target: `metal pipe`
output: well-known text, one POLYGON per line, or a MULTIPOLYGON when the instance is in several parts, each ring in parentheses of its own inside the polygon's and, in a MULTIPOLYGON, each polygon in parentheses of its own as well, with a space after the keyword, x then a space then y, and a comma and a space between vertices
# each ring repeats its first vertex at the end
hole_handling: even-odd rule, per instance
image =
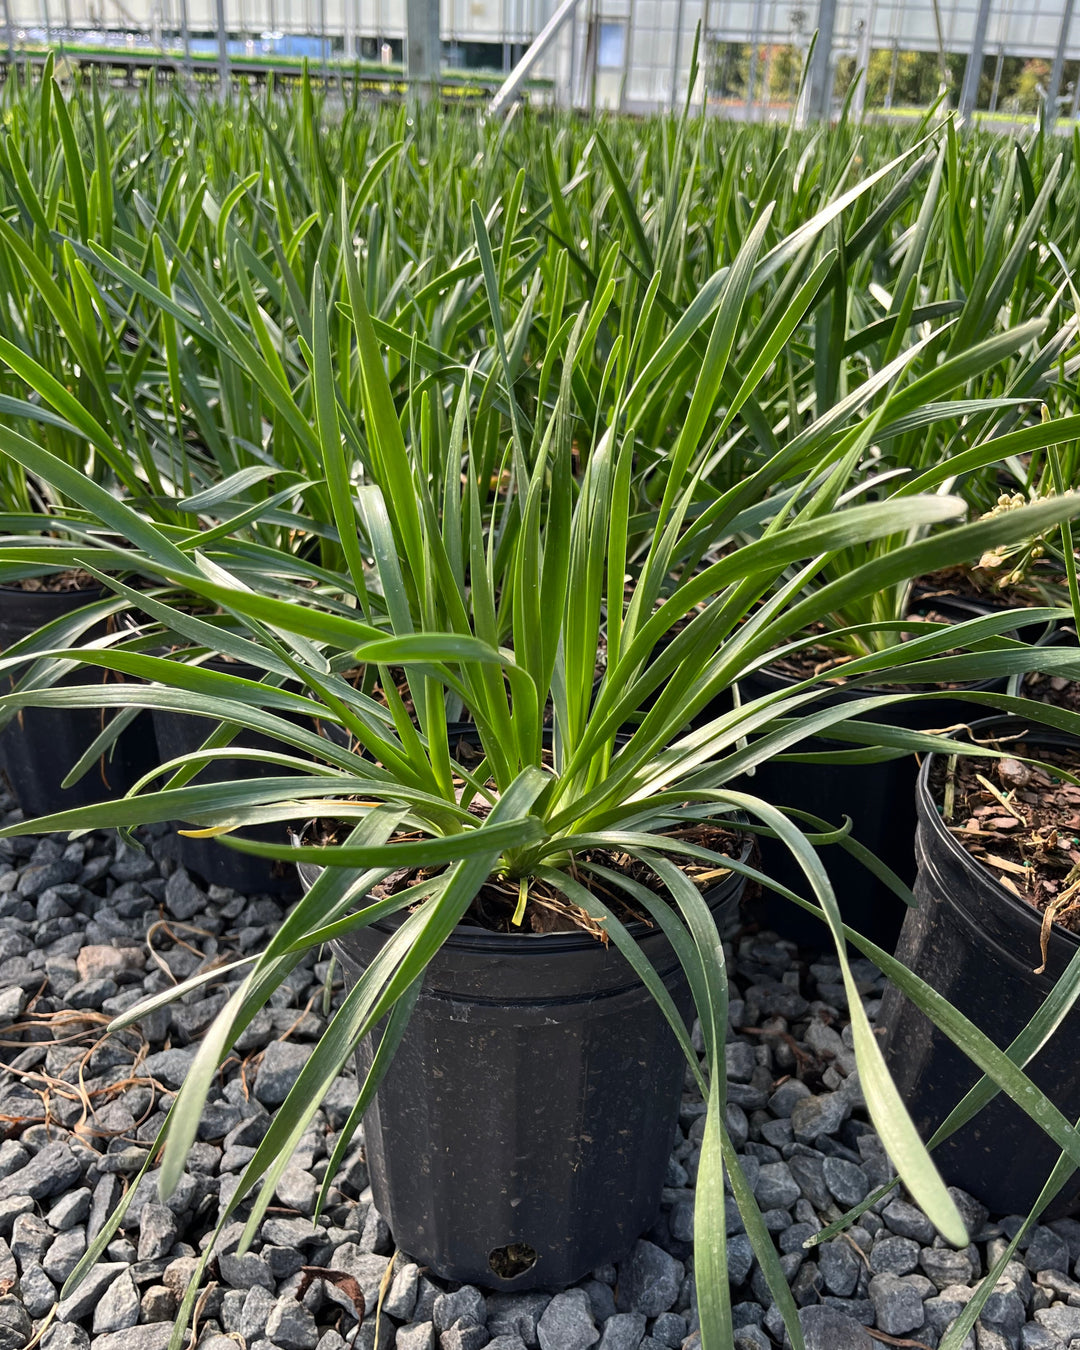
POLYGON ((565 106, 572 108, 576 106, 578 89, 579 72, 578 68, 579 54, 579 48, 576 15, 570 25, 568 52, 568 60, 569 66, 568 79, 565 91, 565 106))
MULTIPOLYGON (((629 11, 624 36, 623 61, 620 76, 618 100, 618 107, 620 111, 625 109, 627 83, 629 74, 633 61, 637 20, 637 0, 629 0, 629 11)), ((680 13, 683 5, 680 0, 680 13)))
POLYGON ((218 52, 219 98, 223 101, 228 99, 230 91, 230 66, 227 41, 227 33, 224 0, 216 0, 216 13, 218 52))
POLYGON ((898 71, 899 55, 898 40, 894 38, 893 43, 889 79, 884 105, 887 110, 892 109, 895 93, 895 89, 898 71))
POLYGON ((193 77, 193 68, 190 37, 190 31, 188 5, 188 0, 179 0, 179 6, 182 42, 184 55, 184 67, 186 79, 190 82, 193 77))
POLYGON ((580 0, 561 0, 560 4, 492 99, 488 107, 488 116, 498 116, 507 104, 513 100, 524 81, 555 39, 563 25, 574 13, 580 0))
POLYGON ((597 15, 597 0, 589 0, 586 28, 586 42, 584 62, 584 69, 587 82, 587 91, 585 105, 590 115, 595 117, 596 106, 599 26, 597 15))
POLYGON ((1064 10, 1051 72, 1047 97, 1047 117, 1048 125, 1052 129, 1056 122, 1059 114, 1058 104, 1069 32, 1073 16, 1074 0, 1065 0, 1064 10))
POLYGON ((832 52, 836 13, 836 0, 820 0, 818 13, 817 38, 813 54, 808 93, 808 114, 811 119, 827 118, 831 115, 833 74, 832 52))
POLYGON ((973 112, 977 102, 979 82, 981 77, 985 44, 992 0, 980 0, 977 13, 972 45, 967 58, 958 106, 960 119, 967 119, 973 112))
MULTIPOLYGON (((669 102, 669 109, 674 111, 677 105, 677 94, 678 78, 681 61, 682 36, 685 18, 685 0, 678 0, 677 7, 675 28, 673 36, 673 45, 671 71, 671 84, 669 102)), ((628 49, 624 54, 624 72, 627 63, 625 59, 629 54, 628 49)), ((629 32, 627 38, 627 48, 629 48, 629 32)))
POLYGON ((439 0, 406 0, 406 76, 410 86, 410 94, 425 102, 431 97, 439 74, 441 33, 439 0))
POLYGON ((776 0, 771 0, 766 32, 770 35, 770 39, 766 44, 766 50, 762 83, 762 103, 763 109, 768 110, 771 105, 771 85, 776 48, 776 44, 771 40, 771 36, 777 33, 776 0))
POLYGON ((989 112, 994 113, 997 108, 1005 53, 1003 47, 999 47, 995 68, 989 105, 989 112))
POLYGON ((864 22, 864 27, 860 37, 859 51, 856 64, 856 77, 861 70, 861 76, 853 101, 853 113, 857 120, 862 117, 865 107, 873 48, 873 31, 876 20, 876 0, 871 0, 864 22))
POLYGON ((747 120, 751 120, 754 100, 761 35, 762 17, 762 0, 756 0, 753 15, 747 78, 746 104, 747 120))

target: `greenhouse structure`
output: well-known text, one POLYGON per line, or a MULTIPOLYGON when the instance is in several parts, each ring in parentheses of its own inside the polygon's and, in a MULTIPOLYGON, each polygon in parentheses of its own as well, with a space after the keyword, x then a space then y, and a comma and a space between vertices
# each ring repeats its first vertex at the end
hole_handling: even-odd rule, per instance
MULTIPOLYGON (((914 101, 923 101, 945 69, 962 70, 960 110, 1027 111, 1048 100, 1056 116, 1076 117, 1080 80, 1070 78, 1080 65, 1080 18, 1074 22, 1074 0, 725 0, 373 0, 3 0, 9 53, 58 41, 74 48, 106 46, 115 62, 136 61, 149 49, 207 56, 224 52, 235 61, 256 63, 270 57, 340 62, 365 61, 396 67, 409 58, 409 13, 413 14, 413 57, 433 45, 443 68, 508 74, 540 36, 544 49, 530 69, 558 104, 642 113, 677 107, 687 98, 731 116, 755 119, 789 106, 816 31, 820 36, 805 98, 819 114, 840 97, 855 71, 866 72, 855 89, 856 108, 869 96, 887 109, 912 101, 903 86, 913 61, 931 73, 914 101), (700 25, 703 48, 702 75, 695 90, 687 89, 694 39, 700 25), (1009 99, 1010 72, 1023 71, 1028 103, 1009 99), (438 23, 438 44, 425 42, 418 34, 438 23)), ((420 68, 429 69, 434 58, 424 55, 420 68)))

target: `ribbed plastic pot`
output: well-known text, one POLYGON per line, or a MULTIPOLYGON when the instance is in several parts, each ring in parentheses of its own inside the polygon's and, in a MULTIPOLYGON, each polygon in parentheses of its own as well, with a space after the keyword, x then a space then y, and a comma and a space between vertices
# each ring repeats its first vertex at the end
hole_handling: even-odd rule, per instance
MULTIPOLYGON (((932 755, 920 771, 917 794, 919 866, 915 889, 919 909, 908 911, 896 956, 953 1004, 1000 1047, 1006 1047, 1034 1015, 1076 951, 1080 937, 1055 925, 1051 931, 1046 972, 1039 975, 1041 915, 1002 886, 945 828, 929 787, 932 755)), ((947 1181, 971 1193, 996 1213, 1027 1214, 1060 1155, 1060 1149, 1002 1092, 969 1123, 936 1148, 933 1156, 947 1181)), ((885 1029, 885 1059, 922 1137, 927 1139, 980 1077, 978 1069, 905 997, 892 985, 887 990, 877 1024, 885 1029)), ((1080 1116, 1080 1073, 1074 1048, 1080 1031, 1080 1011, 1072 1010, 1025 1071, 1071 1121, 1080 1116)), ((1031 729, 1030 746, 1065 748, 1080 754, 1080 738, 1010 718, 989 718, 971 724, 972 733, 982 741, 990 734, 1031 729)), ((1080 1207, 1080 1172, 1074 1174, 1044 1218, 1062 1217, 1080 1207)))
MULTIPOLYGON (((388 1221, 398 1247, 442 1277, 502 1290, 566 1286, 602 1263, 621 1257, 657 1216, 681 1098, 685 1061, 665 1017, 622 955, 585 934, 499 934, 461 924, 430 964, 408 1028, 364 1121, 367 1160, 376 1208, 388 1221)), ((639 924, 638 940, 686 1018, 693 1008, 685 978, 666 937, 639 924)), ((390 922, 354 932, 333 944, 349 982, 355 981, 394 929, 390 922)), ((706 898, 719 924, 735 917, 744 881, 733 873, 706 898)), ((367 1041, 358 1056, 361 1074, 369 1068, 373 1049, 367 1041)), ((302 878, 309 886, 318 869, 302 867, 302 878)))
MULTIPOLYGON (((27 819, 119 797, 157 762, 150 719, 142 714, 122 733, 109 752, 76 783, 65 789, 60 783, 108 723, 110 713, 103 708, 26 708, 21 709, 0 734, 0 765, 27 819)), ((4 650, 44 626, 102 597, 100 591, 32 592, 12 587, 0 587, 0 650, 4 650)), ((65 677, 60 683, 65 686, 101 682, 106 673, 88 666, 65 677)), ((91 638, 105 633, 103 624, 86 635, 91 638)), ((5 691, 11 687, 10 677, 3 682, 5 691)))
MULTIPOLYGON (((773 804, 805 810, 839 827, 847 815, 852 821, 851 836, 910 885, 916 873, 913 843, 916 823, 914 797, 918 766, 913 754, 876 764, 856 765, 767 761, 739 786, 773 804)), ((834 889, 845 923, 890 952, 898 939, 907 906, 838 844, 824 848, 821 855, 834 889)), ((943 728, 969 721, 975 706, 945 692, 939 698, 918 702, 900 702, 879 710, 868 719, 915 730, 943 728)), ((766 892, 768 922, 783 936, 804 945, 820 945, 825 932, 823 924, 771 890, 766 892)), ((809 895, 804 875, 779 841, 762 839, 762 871, 798 894, 809 895)), ((739 684, 744 702, 793 687, 794 679, 767 667, 739 684)), ((867 696, 868 690, 850 691, 840 687, 814 704, 818 708, 846 703, 867 696)), ((981 611, 969 604, 935 602, 936 607, 961 619, 973 618, 981 611)), ((801 744, 805 752, 852 748, 851 744, 814 738, 801 744)), ((981 682, 971 687, 977 691, 1005 690, 1005 679, 981 682)))

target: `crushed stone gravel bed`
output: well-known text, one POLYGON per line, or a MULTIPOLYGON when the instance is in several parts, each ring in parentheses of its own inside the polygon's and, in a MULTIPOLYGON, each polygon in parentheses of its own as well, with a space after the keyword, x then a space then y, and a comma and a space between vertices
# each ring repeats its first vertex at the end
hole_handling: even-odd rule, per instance
MULTIPOLYGON (((230 993, 229 975, 127 1031, 106 1035, 110 1018, 201 968, 259 950, 285 915, 282 901, 203 886, 169 858, 168 830, 143 830, 144 852, 106 833, 0 840, 0 1315, 0 1350, 23 1350, 51 1316, 41 1350, 165 1350, 191 1272, 242 1172, 326 1023, 327 998, 341 998, 329 962, 307 958, 249 1026, 220 1073, 181 1183, 164 1204, 151 1171, 142 1183, 121 1230, 90 1277, 56 1308, 64 1282, 142 1165, 205 1030, 230 993)), ((354 1102, 355 1078, 337 1082, 283 1176, 252 1251, 239 1256, 240 1223, 224 1232, 196 1315, 195 1345, 208 1350, 616 1350, 694 1350, 698 1343, 691 1218, 705 1107, 688 1085, 658 1220, 625 1257, 561 1292, 492 1293, 442 1282, 395 1251, 389 1228, 373 1207, 361 1141, 347 1157, 317 1225, 311 1219, 330 1152, 354 1102), (372 1311, 386 1282, 382 1312, 357 1322, 356 1290, 372 1311)), ((877 1202, 846 1235, 809 1250, 803 1242, 891 1177, 891 1168, 865 1115, 835 956, 807 960, 773 934, 738 936, 731 947, 727 1123, 799 1306, 808 1350, 873 1350, 885 1337, 934 1350, 1020 1222, 1019 1216, 991 1216, 974 1198, 954 1191, 972 1238, 964 1250, 949 1248, 899 1188, 877 1202)), ((1034 1228, 964 1343, 964 1350, 1067 1350, 1080 1345, 1080 1221, 1067 1219, 1034 1228)), ((784 1330, 732 1202, 727 1215, 736 1350, 767 1350, 784 1344, 784 1330)), ((856 961, 859 990, 871 1020, 879 1008, 884 979, 867 961, 856 961)), ((0 794, 3 824, 20 817, 0 794)))

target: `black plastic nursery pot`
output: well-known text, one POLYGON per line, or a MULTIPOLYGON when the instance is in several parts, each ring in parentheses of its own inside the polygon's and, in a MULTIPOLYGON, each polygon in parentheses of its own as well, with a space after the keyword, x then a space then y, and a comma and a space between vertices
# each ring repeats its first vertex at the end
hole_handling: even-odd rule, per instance
MULTIPOLYGON (((230 888, 242 894, 260 893, 295 894, 299 888, 294 867, 227 848, 214 840, 175 834, 170 842, 171 852, 177 861, 208 883, 230 888)), ((160 763, 189 755, 200 749, 215 724, 205 718, 155 707, 152 716, 160 763)), ((287 776, 291 771, 275 764, 233 757, 225 750, 197 773, 194 783, 213 783, 255 778, 287 776)), ((211 658, 201 663, 204 668, 256 681, 262 678, 266 671, 240 662, 211 658)), ((277 750, 281 748, 272 738, 241 730, 231 744, 242 749, 277 750)), ((265 825, 245 828, 245 838, 276 844, 285 842, 285 826, 265 825)), ((295 720, 288 713, 284 720, 295 720)))
MULTIPOLYGON (((660 1009, 618 950, 584 933, 502 934, 461 924, 429 965, 410 1023, 364 1122, 366 1154, 376 1208, 388 1222, 398 1247, 442 1277, 502 1290, 565 1286, 605 1262, 621 1257, 656 1218, 678 1114, 685 1071, 684 1057, 660 1009)), ((664 934, 641 925, 638 940, 686 1019, 693 1008, 685 977, 664 934)), ((394 929, 391 921, 361 929, 333 943, 349 983, 356 979, 394 929)), ((733 873, 705 897, 719 925, 736 917, 745 879, 733 873)), ((362 1074, 369 1068, 373 1051, 369 1040, 358 1054, 362 1074)), ((301 875, 309 885, 318 870, 304 865, 301 875)))
MULTIPOLYGON (((1000 1047, 1007 1047, 1038 1009, 1076 951, 1080 937, 1054 924, 1050 935, 1046 971, 1039 975, 1041 914, 1003 887, 950 833, 941 819, 929 785, 932 755, 920 771, 917 794, 918 824, 916 847, 919 865, 915 886, 918 908, 907 913, 896 957, 951 1002, 1000 1047)), ((976 1196, 995 1213, 1027 1214, 1060 1156, 1060 1149, 1002 1092, 971 1121, 935 1148, 933 1156, 946 1180, 976 1196)), ((890 984, 885 995, 877 1026, 885 1028, 885 1057, 922 1138, 928 1139, 980 1076, 978 1069, 904 996, 890 984)), ((1080 1074, 1074 1048, 1080 1029, 1080 1011, 1073 1009, 1025 1071, 1071 1121, 1080 1116, 1080 1074)), ((1080 755, 1080 739, 1014 718, 988 718, 972 723, 971 732, 983 742, 991 734, 1030 730, 1024 741, 1033 748, 1068 748, 1080 755)), ((1074 1174, 1044 1217, 1060 1217, 1080 1208, 1080 1174, 1074 1174)))
MULTIPOLYGON (((152 769, 156 761, 150 719, 141 714, 119 737, 112 747, 77 783, 63 789, 62 780, 106 726, 112 713, 103 708, 25 708, 21 709, 0 734, 0 767, 27 819, 108 800, 123 794, 142 774, 152 769)), ((32 591, 0 586, 0 652, 42 627, 102 597, 100 591, 32 591)), ((107 672, 88 666, 63 678, 61 685, 102 683, 107 672)), ((103 627, 92 630, 88 637, 100 636, 103 627)), ((108 672, 109 680, 119 678, 108 672)))
MULTIPOLYGON (((910 885, 916 874, 914 840, 916 821, 914 793, 919 768, 914 754, 869 765, 809 763, 777 759, 760 764, 739 786, 773 804, 805 811, 839 827, 847 815, 852 821, 851 836, 910 885)), ((845 923, 890 952, 898 939, 907 907, 892 891, 840 845, 825 846, 821 853, 845 923)), ((876 711, 869 719, 912 730, 942 729, 970 721, 976 706, 943 690, 941 697, 917 702, 899 702, 876 711)), ((820 946, 825 936, 824 924, 772 891, 766 891, 768 924, 782 935, 803 945, 820 946)), ((782 843, 761 839, 763 873, 809 899, 807 879, 782 843)), ((767 667, 739 683, 743 702, 791 688, 797 681, 785 674, 767 667)), ((850 691, 840 687, 813 705, 817 708, 834 706, 868 696, 869 690, 850 691)), ((811 737, 798 748, 806 752, 856 748, 851 744, 811 737)), ((980 610, 957 601, 935 606, 962 619, 976 617, 980 610)), ((1005 691, 1005 679, 971 684, 972 691, 1005 691)))

